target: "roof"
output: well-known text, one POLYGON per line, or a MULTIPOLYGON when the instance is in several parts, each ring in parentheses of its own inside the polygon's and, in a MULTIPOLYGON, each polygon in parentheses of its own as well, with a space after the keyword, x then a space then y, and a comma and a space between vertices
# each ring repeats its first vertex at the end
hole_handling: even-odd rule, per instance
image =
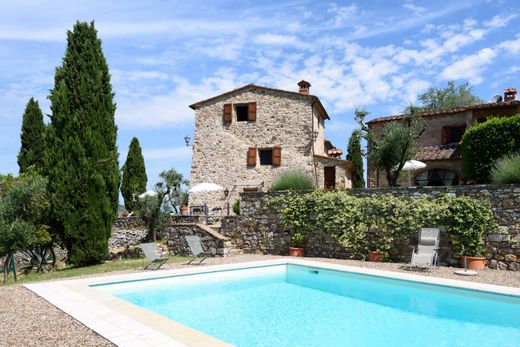
POLYGON ((195 103, 188 106, 195 110, 207 103, 215 100, 223 96, 230 95, 243 90, 249 88, 261 89, 269 91, 284 93, 292 95, 297 95, 303 97, 312 99, 313 106, 315 104, 321 113, 324 119, 330 119, 330 118, 318 97, 313 95, 302 94, 302 93, 273 88, 269 87, 261 86, 251 83, 232 90, 212 97, 195 103))
MULTIPOLYGON (((463 112, 473 110, 481 110, 481 109, 509 107, 516 105, 520 105, 520 100, 514 100, 506 102, 499 102, 485 103, 460 107, 444 109, 441 109, 433 111, 421 112, 413 115, 416 116, 426 117, 443 115, 463 112)), ((393 121, 403 119, 408 115, 402 114, 397 115, 380 117, 368 121, 369 124, 373 123, 393 121)))
POLYGON ((457 160, 461 159, 460 150, 460 143, 452 143, 450 144, 434 146, 427 146, 419 147, 418 152, 414 155, 413 159, 421 161, 444 160, 457 160))
POLYGON ((339 165, 340 164, 346 166, 350 167, 348 168, 353 168, 353 165, 351 161, 338 158, 330 157, 325 155, 315 154, 313 156, 319 159, 324 159, 328 160, 337 161, 339 165))

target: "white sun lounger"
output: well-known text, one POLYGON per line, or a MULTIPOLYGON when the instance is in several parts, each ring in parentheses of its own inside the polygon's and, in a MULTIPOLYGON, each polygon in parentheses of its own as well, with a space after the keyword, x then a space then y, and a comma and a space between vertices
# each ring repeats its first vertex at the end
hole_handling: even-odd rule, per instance
POLYGON ((413 249, 412 256, 410 264, 410 268, 413 266, 427 267, 431 270, 437 265, 438 257, 438 253, 440 237, 440 228, 421 228, 419 232, 418 241, 417 247, 413 249))

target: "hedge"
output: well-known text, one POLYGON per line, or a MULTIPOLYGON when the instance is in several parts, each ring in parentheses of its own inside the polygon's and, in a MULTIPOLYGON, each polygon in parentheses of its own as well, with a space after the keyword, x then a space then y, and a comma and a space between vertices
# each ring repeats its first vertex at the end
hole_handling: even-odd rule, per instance
POLYGON ((483 123, 476 124, 467 130, 462 139, 461 153, 462 157, 462 169, 464 178, 468 180, 473 180, 479 183, 485 183, 490 181, 490 173, 497 160, 507 154, 520 151, 520 114, 511 117, 493 118, 483 123))

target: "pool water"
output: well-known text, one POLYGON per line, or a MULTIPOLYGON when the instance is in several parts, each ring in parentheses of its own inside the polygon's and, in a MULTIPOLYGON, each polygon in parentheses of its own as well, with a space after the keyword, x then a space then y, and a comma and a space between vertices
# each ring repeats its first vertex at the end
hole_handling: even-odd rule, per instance
POLYGON ((265 267, 174 277, 162 279, 98 286, 117 297, 237 346, 501 346, 520 346, 520 298, 487 293, 351 273, 289 264, 265 267))

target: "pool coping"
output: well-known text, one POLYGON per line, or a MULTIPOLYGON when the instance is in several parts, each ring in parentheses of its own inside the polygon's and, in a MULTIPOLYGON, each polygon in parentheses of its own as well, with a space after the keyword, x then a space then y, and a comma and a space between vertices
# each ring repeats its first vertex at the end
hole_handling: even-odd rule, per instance
POLYGON ((230 270, 292 264, 380 277, 470 290, 511 296, 520 297, 520 288, 434 277, 426 277, 421 275, 358 267, 310 260, 291 258, 276 259, 194 267, 179 268, 168 270, 122 274, 76 279, 34 283, 24 286, 97 333, 118 346, 230 346, 228 343, 115 297, 106 292, 95 289, 94 285, 162 278, 181 275, 197 274, 230 270))

